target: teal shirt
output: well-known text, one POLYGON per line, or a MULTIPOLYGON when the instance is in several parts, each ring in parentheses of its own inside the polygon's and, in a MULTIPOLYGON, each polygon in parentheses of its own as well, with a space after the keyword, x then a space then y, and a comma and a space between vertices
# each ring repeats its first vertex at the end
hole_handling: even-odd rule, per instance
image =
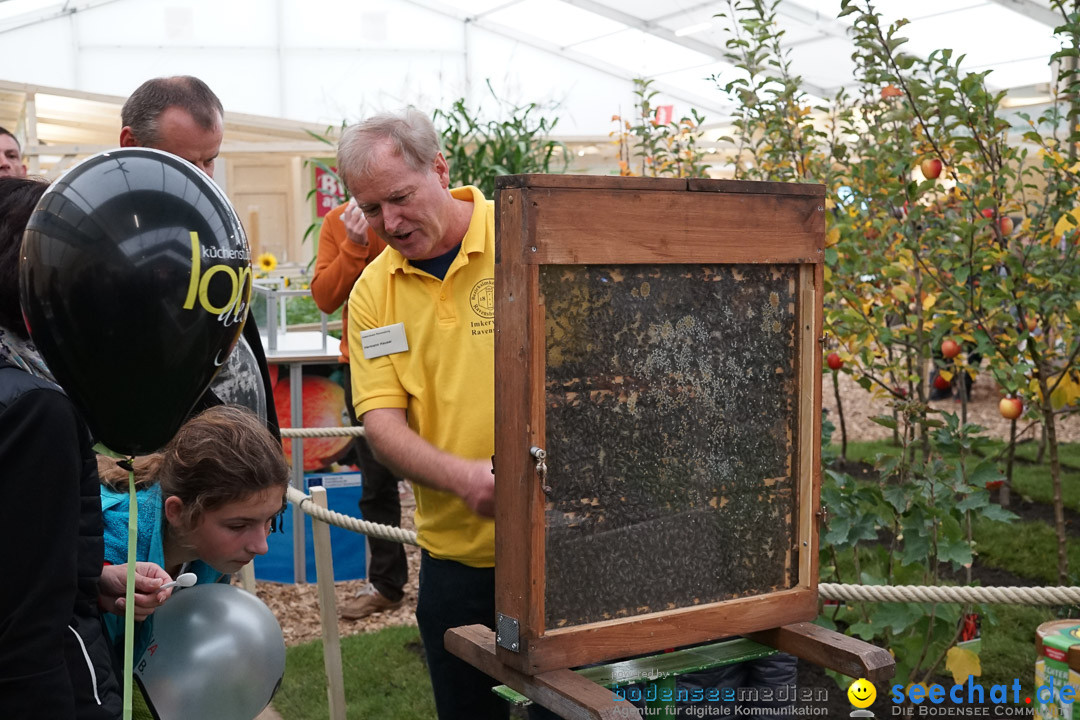
MULTIPOLYGON (((150 561, 164 567, 164 516, 163 503, 159 486, 154 485, 137 491, 138 519, 136 549, 136 561, 150 561)), ((104 520, 105 562, 112 564, 123 564, 127 561, 129 491, 115 491, 103 485, 101 490, 102 515, 104 520)), ((124 633, 124 616, 103 612, 104 622, 115 651, 116 656, 122 658, 124 633)), ((143 622, 136 623, 133 662, 137 663, 148 645, 152 635, 153 614, 143 622)), ((227 577, 202 561, 195 560, 184 571, 196 573, 198 583, 219 582, 227 577)))

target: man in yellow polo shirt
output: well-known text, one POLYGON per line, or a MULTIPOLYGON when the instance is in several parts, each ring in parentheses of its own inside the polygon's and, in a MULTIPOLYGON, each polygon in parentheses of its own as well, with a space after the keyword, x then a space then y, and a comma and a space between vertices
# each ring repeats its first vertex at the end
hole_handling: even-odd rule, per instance
POLYGON ((379 115, 345 130, 338 146, 338 170, 376 234, 389 246, 365 271, 352 290, 348 306, 348 334, 355 409, 377 458, 396 474, 414 481, 417 532, 422 551, 417 615, 440 719, 507 718, 509 709, 490 690, 495 681, 445 650, 442 637, 448 628, 479 623, 494 627, 494 478, 492 470, 494 415, 493 301, 494 281, 494 207, 475 187, 449 189, 449 172, 430 119, 414 109, 398 115, 379 115))

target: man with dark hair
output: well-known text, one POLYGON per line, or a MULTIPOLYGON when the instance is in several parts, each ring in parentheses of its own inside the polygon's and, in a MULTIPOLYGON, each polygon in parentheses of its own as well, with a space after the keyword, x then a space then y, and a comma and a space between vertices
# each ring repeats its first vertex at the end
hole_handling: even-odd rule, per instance
POLYGON ((190 75, 148 80, 135 90, 123 106, 121 116, 123 126, 120 136, 121 147, 150 147, 174 154, 194 164, 212 178, 214 173, 214 164, 219 152, 223 137, 223 104, 204 82, 190 75))
MULTIPOLYGON (((123 126, 120 133, 121 147, 147 147, 173 154, 195 165, 212 178, 223 137, 223 107, 221 101, 203 81, 190 75, 150 79, 138 87, 124 104, 121 115, 123 126)), ((267 427, 279 438, 278 420, 273 399, 273 389, 259 332, 253 317, 249 315, 241 339, 209 389, 193 409, 193 414, 221 402, 243 404, 266 420, 267 427), (258 367, 257 377, 252 364, 258 367)))
POLYGON ((0 126, 0 177, 10 177, 25 178, 28 171, 22 161, 20 144, 13 134, 4 128, 0 126))

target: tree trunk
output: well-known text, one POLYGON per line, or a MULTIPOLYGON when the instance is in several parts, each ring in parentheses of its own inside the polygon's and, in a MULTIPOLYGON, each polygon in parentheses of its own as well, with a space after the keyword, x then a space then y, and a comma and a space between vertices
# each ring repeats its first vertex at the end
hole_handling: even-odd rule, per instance
POLYGON ((955 376, 958 382, 958 390, 960 394, 961 406, 961 426, 967 423, 968 413, 968 393, 967 380, 968 378, 966 369, 960 366, 955 376))
POLYGON ((1046 375, 1038 365, 1038 381, 1042 396, 1042 409, 1044 416, 1044 422, 1046 445, 1049 451, 1050 459, 1055 527, 1058 547, 1058 576, 1060 585, 1067 585, 1068 578, 1067 538, 1064 519, 1060 461, 1059 460, 1055 418, 1050 398, 1049 383, 1045 380, 1046 375))
POLYGON ((1010 425, 1010 439, 1008 450, 1006 469, 1006 477, 999 492, 999 504, 1004 508, 1009 508, 1011 501, 1011 490, 1015 451, 1017 424, 1017 419, 1012 419, 1010 425))
POLYGON ((847 444, 846 424, 843 412, 838 380, 839 371, 833 371, 833 384, 837 410, 839 418, 841 434, 841 458, 846 462, 847 458, 846 454, 847 444))

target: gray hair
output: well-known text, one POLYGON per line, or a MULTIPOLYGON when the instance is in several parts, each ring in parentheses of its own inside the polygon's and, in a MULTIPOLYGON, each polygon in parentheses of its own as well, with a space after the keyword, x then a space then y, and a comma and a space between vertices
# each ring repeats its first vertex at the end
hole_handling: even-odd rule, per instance
POLYGON ((130 128, 137 142, 143 146, 155 146, 160 140, 159 118, 168 107, 178 107, 186 111, 203 130, 210 130, 223 120, 224 111, 221 101, 204 82, 194 76, 176 76, 150 79, 136 89, 124 104, 121 113, 122 125, 130 128))
POLYGON ((338 173, 348 186, 351 182, 367 174, 372 168, 374 151, 384 140, 391 143, 395 155, 404 159, 407 165, 414 170, 421 171, 428 168, 440 151, 439 138, 430 117, 411 107, 399 113, 387 113, 379 114, 347 128, 339 140, 337 158, 338 173))

